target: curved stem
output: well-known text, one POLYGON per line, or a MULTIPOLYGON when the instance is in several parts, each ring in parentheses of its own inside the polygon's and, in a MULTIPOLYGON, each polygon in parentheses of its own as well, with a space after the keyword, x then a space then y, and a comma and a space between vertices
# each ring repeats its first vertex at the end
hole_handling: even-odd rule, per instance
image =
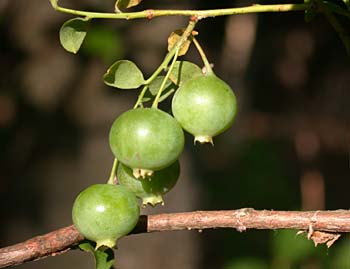
POLYGON ((156 96, 152 105, 153 108, 157 108, 158 106, 159 99, 163 90, 170 75, 172 71, 178 56, 179 51, 179 47, 176 51, 171 64, 161 85, 156 96))
POLYGON ((264 5, 260 5, 256 4, 251 6, 234 8, 219 9, 203 10, 155 10, 151 9, 142 11, 135 12, 115 13, 107 13, 91 12, 71 9, 62 7, 57 5, 57 2, 51 1, 53 8, 58 11, 75 15, 80 16, 86 17, 90 19, 94 18, 117 19, 140 19, 145 18, 150 19, 155 17, 168 16, 194 16, 200 19, 211 17, 231 15, 240 14, 257 13, 270 12, 278 12, 301 11, 305 10, 309 7, 309 3, 295 4, 284 4, 264 5))
POLYGON ((145 85, 140 93, 136 102, 133 108, 134 109, 136 109, 141 103, 142 105, 142 100, 148 88, 148 85, 145 85))
POLYGON ((113 163, 109 179, 108 180, 107 184, 116 184, 115 179, 116 175, 116 171, 118 163, 118 162, 117 158, 115 158, 113 163))
POLYGON ((205 68, 205 74, 209 74, 213 73, 213 71, 209 62, 205 54, 205 53, 199 43, 196 39, 197 38, 193 38, 193 41, 197 49, 204 64, 205 68))

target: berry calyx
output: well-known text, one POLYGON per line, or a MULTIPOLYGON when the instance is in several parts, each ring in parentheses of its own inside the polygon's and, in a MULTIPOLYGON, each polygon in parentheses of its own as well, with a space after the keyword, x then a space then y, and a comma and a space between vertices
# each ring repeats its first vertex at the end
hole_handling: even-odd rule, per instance
POLYGON ((108 184, 95 184, 82 191, 77 197, 73 205, 72 214, 73 223, 80 233, 86 238, 96 242, 96 249, 102 246, 105 246, 111 248, 115 246, 116 242, 119 238, 128 234, 137 224, 139 217, 139 208, 136 195, 125 187, 108 184))
POLYGON ((133 169, 133 175, 137 178, 151 176, 153 172, 164 168, 174 163, 182 152, 184 147, 184 136, 182 128, 176 120, 168 114, 156 108, 140 108, 131 110, 125 112, 116 119, 111 127, 109 139, 111 149, 115 156, 120 162, 133 169))
POLYGON ((231 88, 222 80, 213 73, 210 72, 204 75, 199 76, 187 81, 179 87, 174 96, 172 102, 172 111, 175 117, 183 128, 194 136, 194 142, 207 143, 213 144, 212 138, 228 129, 232 125, 237 109, 236 98, 231 88))
POLYGON ((163 195, 170 191, 175 185, 179 177, 180 172, 180 168, 179 161, 177 161, 170 166, 161 170, 155 171, 153 175, 139 180, 134 177, 131 169, 123 164, 119 164, 117 171, 117 177, 119 184, 126 187, 130 190, 135 193, 138 198, 142 199, 143 206, 149 205, 154 206, 160 204, 164 205, 163 195))

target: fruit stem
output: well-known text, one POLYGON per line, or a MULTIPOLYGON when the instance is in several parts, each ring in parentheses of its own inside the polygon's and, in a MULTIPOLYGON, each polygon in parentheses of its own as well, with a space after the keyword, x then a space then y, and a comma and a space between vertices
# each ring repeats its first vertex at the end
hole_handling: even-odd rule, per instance
POLYGON ((133 108, 134 109, 138 107, 138 106, 142 104, 142 100, 148 88, 148 85, 145 85, 140 93, 136 102, 133 108))
POLYGON ((171 64, 164 78, 156 96, 152 105, 152 108, 157 108, 158 106, 159 99, 169 77, 173 69, 177 59, 179 51, 179 47, 175 52, 172 63, 171 64))
POLYGON ((116 171, 118 163, 118 162, 117 158, 115 158, 113 163, 109 179, 108 180, 107 184, 114 184, 114 186, 117 182, 116 181, 116 171))
POLYGON ((146 85, 148 85, 165 69, 166 69, 169 63, 175 55, 176 51, 180 49, 183 44, 188 38, 192 33, 197 21, 193 20, 190 20, 189 23, 180 39, 178 41, 168 53, 165 57, 163 61, 155 71, 145 82, 146 85))
POLYGON ((203 62, 205 67, 205 71, 202 72, 205 74, 212 74, 213 72, 211 65, 208 60, 204 52, 204 51, 198 41, 193 36, 193 41, 198 51, 203 62))

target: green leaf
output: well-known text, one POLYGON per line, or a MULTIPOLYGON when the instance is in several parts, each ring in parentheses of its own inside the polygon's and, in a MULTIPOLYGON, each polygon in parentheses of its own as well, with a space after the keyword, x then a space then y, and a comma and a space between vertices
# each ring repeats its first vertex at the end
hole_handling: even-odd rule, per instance
POLYGON ((115 4, 115 11, 117 12, 121 12, 120 10, 125 8, 129 8, 135 6, 136 6, 143 0, 117 0, 115 4))
POLYGON ((177 61, 175 64, 173 69, 169 77, 170 80, 175 84, 179 86, 186 81, 197 76, 201 76, 202 74, 201 68, 193 63, 186 61, 177 61))
POLYGON ((126 60, 119 60, 112 65, 103 76, 104 82, 107 85, 121 89, 134 89, 139 87, 145 83, 143 75, 141 71, 133 62, 126 60))
MULTIPOLYGON (((158 76, 153 80, 149 86, 149 87, 143 98, 143 102, 146 102, 152 100, 156 96, 165 77, 163 76, 158 76)), ((176 89, 178 87, 169 80, 167 80, 167 81, 164 88, 162 92, 162 94, 158 101, 159 103, 163 101, 172 94, 176 89)))
POLYGON ((77 53, 81 46, 84 40, 86 35, 89 22, 90 21, 80 18, 75 18, 65 22, 60 29, 59 35, 61 44, 65 50, 69 51, 67 52, 77 53))
MULTIPOLYGON (((149 86, 149 90, 154 97, 158 92, 163 81, 165 77, 163 76, 158 76, 153 80, 149 86)), ((172 85, 174 86, 172 82, 169 80, 167 80, 165 84, 164 90, 163 91, 167 89, 168 87, 172 85)))
POLYGON ((89 252, 94 256, 96 267, 96 269, 109 269, 113 266, 114 262, 114 253, 112 249, 111 248, 107 248, 102 250, 101 249, 95 250, 95 249, 94 245, 90 242, 88 241, 82 242, 84 243, 79 244, 79 248, 84 251, 89 252))

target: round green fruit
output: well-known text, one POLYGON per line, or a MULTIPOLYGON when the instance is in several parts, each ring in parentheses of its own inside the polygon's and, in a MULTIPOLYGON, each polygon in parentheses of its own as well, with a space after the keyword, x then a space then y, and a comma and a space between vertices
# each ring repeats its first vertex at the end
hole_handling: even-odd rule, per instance
POLYGON ((115 246, 118 239, 127 234, 136 226, 139 218, 139 207, 137 199, 134 193, 129 190, 125 187, 108 184, 97 184, 89 187, 82 191, 77 197, 74 203, 72 211, 72 217, 74 225, 83 236, 88 239, 96 242, 96 249, 102 246, 106 246, 111 248, 115 246))
POLYGON ((132 169, 120 163, 117 170, 117 177, 119 184, 126 187, 130 190, 135 193, 135 195, 141 199, 144 206, 148 204, 154 206, 160 203, 164 206, 164 203, 162 195, 170 191, 176 184, 180 174, 180 166, 179 161, 177 161, 168 167, 161 170, 157 171, 151 176, 140 180, 135 178, 133 175, 132 169))
POLYGON ((207 143, 205 142, 213 143, 212 137, 213 137, 225 131, 232 125, 237 110, 236 98, 231 88, 222 80, 212 73, 200 76, 199 76, 189 80, 179 87, 174 96, 172 102, 172 111, 174 116, 185 130, 195 136, 194 142, 207 143))
POLYGON ((184 134, 182 129, 178 122, 170 115, 156 108, 141 108, 130 110, 125 112, 116 119, 111 127, 109 139, 111 149, 115 156, 120 162, 133 169, 133 173, 136 178, 152 175, 153 172, 164 168, 172 164, 177 160, 184 148, 184 134))

